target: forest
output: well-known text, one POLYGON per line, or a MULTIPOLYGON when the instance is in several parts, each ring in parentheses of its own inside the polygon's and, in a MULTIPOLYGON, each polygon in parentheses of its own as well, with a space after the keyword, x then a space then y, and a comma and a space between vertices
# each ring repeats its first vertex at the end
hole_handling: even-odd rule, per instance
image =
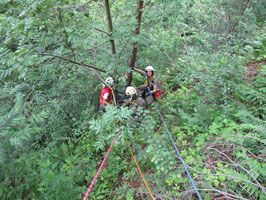
POLYGON ((266 200, 266 122, 266 31, 265 27, 266 13, 266 1, 262 0, 0 0, 0 200, 88 199, 97 200, 103 199, 128 200, 155 199, 160 200, 266 200), (162 94, 155 102, 139 108, 136 114, 131 108, 118 103, 119 91, 125 92, 127 86, 139 87, 144 84, 145 78, 133 70, 135 67, 144 71, 147 66, 152 66, 162 94), (107 77, 113 77, 114 83, 111 88, 114 93, 113 102, 105 106, 105 112, 99 112, 101 91, 107 77), (98 176, 89 194, 85 195, 96 175, 98 176), (102 170, 97 174, 100 165, 102 170))

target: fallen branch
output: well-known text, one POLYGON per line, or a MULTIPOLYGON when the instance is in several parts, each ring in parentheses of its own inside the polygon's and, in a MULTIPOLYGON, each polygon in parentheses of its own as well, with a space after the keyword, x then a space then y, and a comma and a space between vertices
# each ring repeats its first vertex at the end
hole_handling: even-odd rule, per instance
POLYGON ((233 176, 226 174, 210 174, 208 175, 215 176, 224 176, 229 178, 234 179, 240 180, 253 185, 259 188, 263 189, 264 192, 265 187, 262 186, 254 183, 253 182, 239 177, 233 176))
MULTIPOLYGON (((260 189, 261 187, 261 189, 266 196, 266 194, 264 188, 257 180, 248 170, 239 164, 236 163, 229 157, 224 153, 214 148, 208 148, 206 149, 213 150, 214 150, 218 152, 218 153, 223 155, 231 162, 233 166, 238 167, 245 171, 257 184, 256 187, 257 185, 260 189)), ((244 180, 246 179, 239 178, 239 179, 244 180)), ((230 176, 229 174, 228 176, 230 176)), ((248 181, 247 179, 246 181, 248 181)))
POLYGON ((256 140, 264 144, 265 145, 266 145, 265 141, 264 143, 263 140, 261 140, 255 137, 249 136, 233 135, 229 135, 227 136, 233 137, 244 138, 248 138, 256 140))
MULTIPOLYGON (((210 189, 199 189, 199 191, 212 191, 216 192, 225 196, 227 196, 233 199, 250 200, 239 196, 236 196, 232 194, 219 190, 215 189, 216 188, 212 188, 210 189)), ((186 191, 181 193, 181 196, 184 194, 190 193, 194 191, 195 190, 188 190, 186 191)))

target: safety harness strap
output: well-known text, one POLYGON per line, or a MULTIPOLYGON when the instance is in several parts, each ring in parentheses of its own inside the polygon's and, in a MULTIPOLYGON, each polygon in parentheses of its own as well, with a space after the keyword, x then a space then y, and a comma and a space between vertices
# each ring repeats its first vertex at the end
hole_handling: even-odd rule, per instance
POLYGON ((149 80, 149 83, 147 80, 147 78, 145 82, 146 85, 150 85, 153 80, 154 80, 155 76, 153 74, 153 78, 152 76, 151 80, 149 80))

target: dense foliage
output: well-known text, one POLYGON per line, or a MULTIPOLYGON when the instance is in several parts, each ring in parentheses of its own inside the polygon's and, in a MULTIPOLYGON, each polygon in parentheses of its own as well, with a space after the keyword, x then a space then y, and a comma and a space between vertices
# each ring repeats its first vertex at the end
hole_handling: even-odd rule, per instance
MULTIPOLYGON (((113 31, 109 34, 106 8, 108 1, 62 0, 0 0, 0 178, 0 199, 81 199, 96 173, 101 162, 117 131, 122 130, 90 195, 90 199, 151 199, 134 163, 125 141, 127 137, 154 195, 158 199, 197 199, 196 193, 190 182, 153 105, 139 112, 141 121, 128 126, 128 120, 132 114, 131 110, 110 105, 102 115, 98 114, 99 100, 102 84, 97 78, 111 75, 120 81, 116 84, 115 89, 124 90, 126 83, 124 72, 132 72, 128 65, 134 45, 138 50, 136 65, 143 70, 148 65, 154 66, 157 76, 166 95, 162 96, 157 103, 177 146, 183 157, 203 199, 266 199, 265 181, 266 167, 265 161, 266 73, 266 44, 265 23, 266 3, 262 0, 253 1, 227 0, 145 0, 142 10, 140 33, 136 34, 138 1, 111 0, 109 3, 113 26, 113 31), (116 51, 115 55, 111 50, 110 40, 114 41, 116 51)), ((137 86, 145 82, 141 76, 133 74, 132 86, 137 86)))

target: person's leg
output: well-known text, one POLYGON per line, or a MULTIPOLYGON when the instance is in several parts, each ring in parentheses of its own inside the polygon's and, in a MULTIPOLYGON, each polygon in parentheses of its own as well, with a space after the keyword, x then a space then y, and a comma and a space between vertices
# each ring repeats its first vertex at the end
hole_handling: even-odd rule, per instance
POLYGON ((99 112, 104 112, 104 105, 102 104, 100 104, 99 112))
POLYGON ((153 101, 152 102, 152 97, 153 96, 149 95, 147 97, 146 95, 146 100, 149 106, 153 101))
POLYGON ((144 97, 146 88, 146 86, 139 86, 137 89, 138 92, 141 97, 144 97))

